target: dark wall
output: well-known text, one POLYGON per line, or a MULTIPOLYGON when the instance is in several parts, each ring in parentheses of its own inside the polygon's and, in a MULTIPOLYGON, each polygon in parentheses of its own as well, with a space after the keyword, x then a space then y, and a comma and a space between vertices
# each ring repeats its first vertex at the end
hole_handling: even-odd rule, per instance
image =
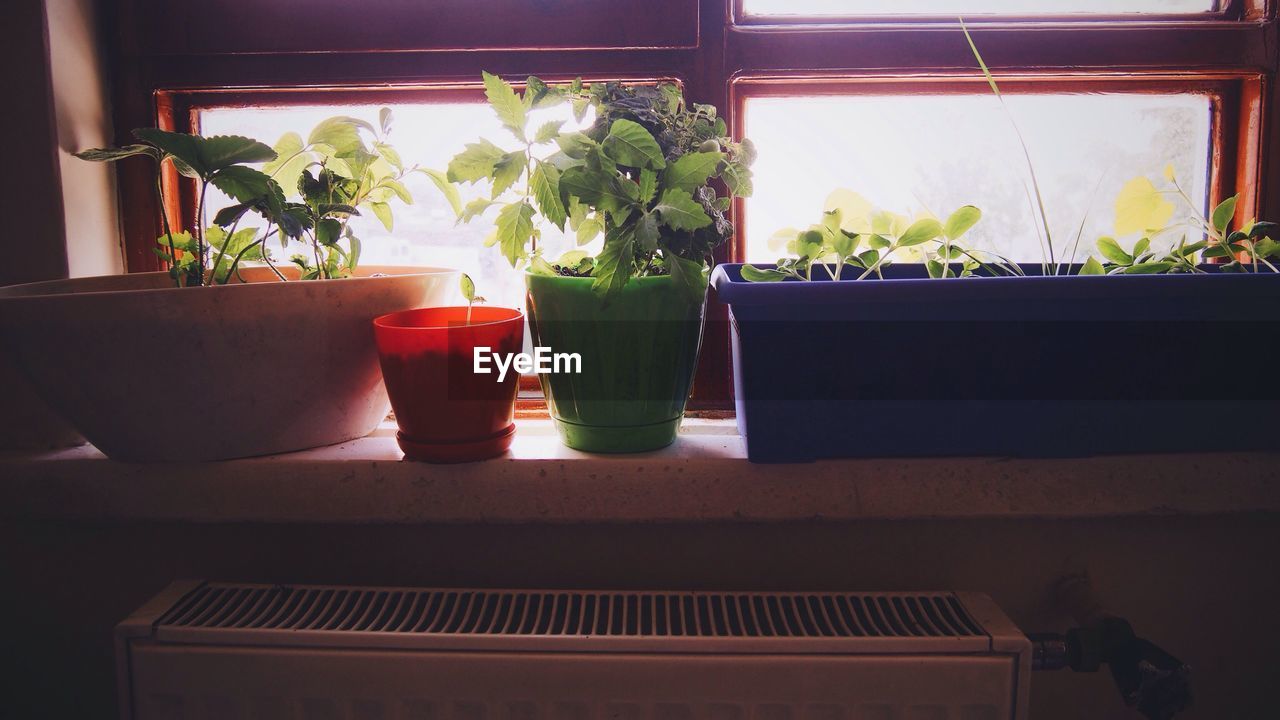
POLYGON ((6 228, 0 235, 0 285, 65 277, 68 271, 55 113, 49 67, 48 40, 43 0, 8 0, 4 13, 4 40, 0 44, 0 69, 6 94, 12 104, 0 116, 0 136, 5 139, 6 169, 0 173, 0 196, 4 203, 6 228))
MULTIPOLYGON (((1050 588, 1064 574, 1088 571, 1102 603, 1192 665, 1198 706, 1185 718, 1262 718, 1274 710, 1271 683, 1280 673, 1274 646, 1280 630, 1274 605, 1280 590, 1275 551, 1280 545, 1280 522, 1271 514, 1209 518, 1140 518, 1075 521, 923 521, 689 526, 325 526, 17 523, 0 526, 3 603, 18 672, 1 675, 14 686, 3 693, 12 717, 110 717, 115 710, 111 627, 172 579, 190 577, 242 581, 451 586, 884 590, 939 589, 979 590, 993 595, 1024 631, 1061 631, 1071 622, 1054 609, 1050 588)), ((1123 707, 1107 674, 1037 673, 1031 682, 1035 720, 1137 718, 1123 707)))

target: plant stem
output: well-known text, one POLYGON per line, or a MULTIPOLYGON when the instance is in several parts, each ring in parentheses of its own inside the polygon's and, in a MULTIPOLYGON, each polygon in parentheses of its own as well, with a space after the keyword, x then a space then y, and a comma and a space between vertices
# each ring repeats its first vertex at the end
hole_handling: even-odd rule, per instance
POLYGON ((275 231, 272 230, 269 222, 262 238, 263 250, 263 260, 267 265, 275 274, 280 281, 288 281, 276 267, 270 258, 269 251, 266 242, 275 231))
POLYGON ((244 248, 233 258, 232 262, 225 279, 229 282, 230 277, 234 273, 238 275, 238 265, 244 254, 257 245, 265 245, 265 237, 255 241, 244 248))
POLYGON ((182 286, 181 274, 178 270, 178 262, 171 228, 169 223, 163 188, 163 159, 158 164, 155 187, 161 215, 162 226, 167 242, 170 258, 170 269, 177 288, 182 286))
MULTIPOLYGON (((233 223, 230 230, 226 231, 226 236, 223 243, 214 259, 211 272, 214 282, 217 283, 217 271, 220 263, 225 255, 226 249, 235 233, 238 228, 239 218, 233 223)), ((223 284, 229 280, 232 272, 229 270, 221 283, 223 284)))
POLYGON ((196 231, 198 252, 197 257, 199 280, 201 286, 205 285, 206 252, 204 226, 205 203, 209 181, 205 180, 202 184, 198 204, 196 222, 196 231))

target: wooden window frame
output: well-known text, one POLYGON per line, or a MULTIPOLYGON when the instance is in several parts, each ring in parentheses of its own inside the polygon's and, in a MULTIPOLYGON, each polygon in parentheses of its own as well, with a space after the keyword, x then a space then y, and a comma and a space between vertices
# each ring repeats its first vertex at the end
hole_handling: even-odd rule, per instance
MULTIPOLYGON (((209 105, 322 104, 394 97, 425 101, 474 93, 481 69, 511 77, 671 78, 682 83, 690 100, 718 106, 735 134, 741 137, 744 100, 764 88, 803 88, 805 92, 863 92, 872 89, 912 92, 981 92, 981 79, 953 18, 910 16, 804 18, 742 15, 741 0, 645 0, 645 12, 682 19, 680 28, 646 23, 637 33, 610 27, 601 7, 641 7, 631 0, 612 6, 593 0, 569 0, 542 13, 521 12, 522 42, 498 47, 489 35, 455 43, 428 32, 420 46, 405 43, 411 34, 397 33, 388 46, 378 37, 356 38, 338 52, 277 50, 276 26, 246 27, 231 51, 184 52, 182 42, 147 43, 147 33, 176 31, 141 20, 163 0, 121 0, 106 32, 112 42, 114 118, 118 142, 129 142, 128 128, 153 125, 169 129, 193 129, 192 111, 209 105), (604 43, 588 43, 564 28, 564 12, 584 13, 593 27, 609 27, 604 43)), ((1276 92, 1277 53, 1276 0, 1224 0, 1219 11, 1192 15, 974 17, 970 28, 992 69, 1011 93, 1050 83, 1066 92, 1103 87, 1202 89, 1213 97, 1214 113, 1210 189, 1214 200, 1242 190, 1245 213, 1280 218, 1280 93, 1276 92)), ((158 270, 152 248, 160 230, 160 213, 145 163, 123 163, 119 169, 122 225, 129 271, 158 270)), ((691 408, 723 412, 733 407, 727 308, 712 295, 691 408)), ((491 24, 491 3, 438 0, 428 3, 395 3, 407 24, 426 24, 447 5, 451 21, 491 24)), ((193 214, 188 184, 170 176, 171 221, 193 214)), ((205 0, 202 7, 234 14, 239 0, 205 0)), ((718 253, 718 262, 741 258, 743 244, 735 241, 718 253)), ((745 232, 741 200, 733 212, 740 236, 745 232)), ((319 41, 348 27, 319 28, 319 41)))

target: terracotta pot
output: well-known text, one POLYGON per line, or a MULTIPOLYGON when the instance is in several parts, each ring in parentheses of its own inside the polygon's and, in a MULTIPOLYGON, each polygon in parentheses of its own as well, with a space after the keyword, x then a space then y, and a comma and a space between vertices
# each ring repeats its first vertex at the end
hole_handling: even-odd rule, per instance
POLYGON ((466 306, 410 310, 376 318, 374 325, 383 372, 399 429, 398 440, 408 459, 436 462, 467 462, 501 455, 509 448, 514 434, 513 413, 520 374, 511 368, 500 381, 497 372, 475 373, 474 348, 483 347, 503 355, 522 352, 525 316, 518 310, 492 307, 473 307, 468 324, 466 306))
POLYGON ((0 288, 0 337, 45 401, 110 458, 131 461, 202 461, 271 454, 335 443, 366 435, 386 416, 389 404, 379 370, 370 320, 388 312, 440 303, 453 295, 457 271, 429 268, 362 267, 354 279, 279 283, 268 268, 244 269, 245 284, 200 288, 173 288, 164 272, 63 280, 0 288))

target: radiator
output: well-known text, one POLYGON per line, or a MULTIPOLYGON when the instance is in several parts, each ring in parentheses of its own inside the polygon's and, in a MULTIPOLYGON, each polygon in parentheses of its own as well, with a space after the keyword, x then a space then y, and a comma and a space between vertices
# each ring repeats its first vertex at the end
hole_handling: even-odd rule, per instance
POLYGON ((417 720, 1026 720, 1031 659, 1029 642, 990 599, 980 594, 941 592, 872 593, 567 591, 327 587, 182 582, 173 584, 116 628, 121 714, 125 719, 417 720))

